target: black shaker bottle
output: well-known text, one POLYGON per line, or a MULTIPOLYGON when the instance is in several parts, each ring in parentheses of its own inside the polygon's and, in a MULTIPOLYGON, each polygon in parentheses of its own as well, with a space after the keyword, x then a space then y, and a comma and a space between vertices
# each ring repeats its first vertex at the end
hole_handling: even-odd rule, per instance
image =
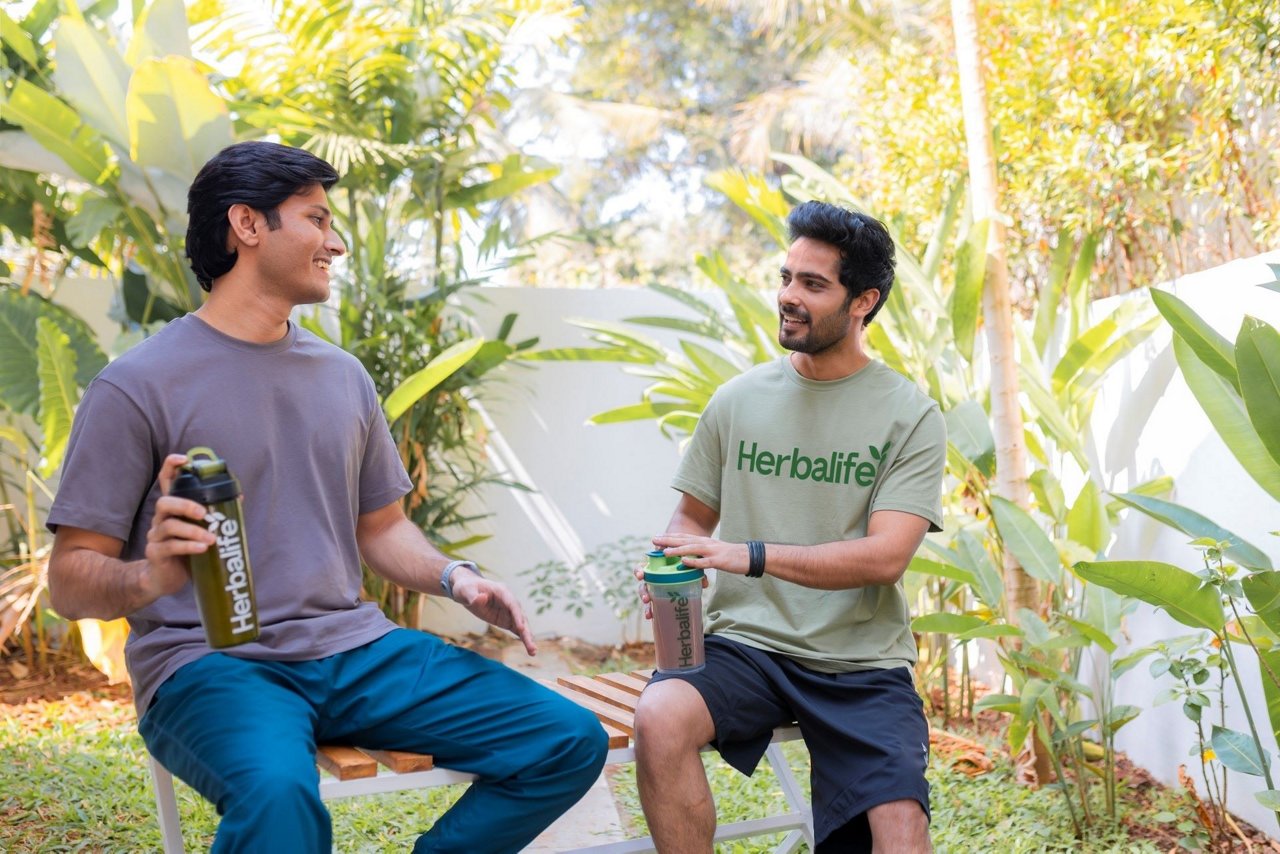
POLYGON ((196 447, 187 452, 188 462, 181 466, 168 494, 196 501, 206 507, 203 523, 218 539, 205 553, 190 556, 189 561, 198 609, 209 645, 214 648, 226 648, 258 639, 259 627, 249 556, 245 536, 240 484, 228 470, 226 462, 207 447, 196 447))

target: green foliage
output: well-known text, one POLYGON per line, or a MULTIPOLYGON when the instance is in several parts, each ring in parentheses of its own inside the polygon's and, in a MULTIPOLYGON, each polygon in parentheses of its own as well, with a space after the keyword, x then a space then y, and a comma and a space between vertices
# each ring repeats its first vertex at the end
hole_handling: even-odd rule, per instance
POLYGON ((60 464, 70 434, 72 414, 87 383, 106 362, 87 325, 78 316, 34 294, 0 285, 0 420, 0 507, 9 537, 0 552, 0 651, 17 637, 29 663, 45 664, 50 648, 46 595, 47 565, 51 543, 43 523, 43 506, 52 493, 46 483, 60 464))
POLYGON ((714 344, 720 353, 690 339, 682 340, 677 350, 662 346, 659 342, 618 325, 584 320, 569 321, 586 330, 598 346, 586 348, 557 348, 524 353, 523 359, 539 361, 606 361, 627 364, 626 372, 654 380, 642 393, 642 402, 596 414, 590 420, 594 425, 653 419, 666 436, 689 436, 712 394, 722 383, 751 366, 777 357, 782 352, 774 337, 774 310, 760 293, 731 271, 725 259, 717 253, 696 258, 696 264, 727 300, 732 324, 717 304, 687 291, 654 284, 650 287, 695 312, 696 320, 673 317, 631 317, 623 321, 637 326, 676 330, 714 344))
POLYGON ((122 275, 130 257, 145 271, 149 290, 188 311, 199 304, 199 290, 180 250, 186 225, 185 192, 200 165, 233 140, 230 111, 191 57, 182 0, 156 0, 137 18, 126 52, 107 12, 82 13, 75 5, 55 22, 47 40, 49 4, 38 4, 20 23, 8 19, 6 43, 24 45, 6 56, 5 92, 0 102, 8 129, 1 129, 4 166, 40 176, 34 184, 8 183, 1 206, 14 212, 4 219, 12 234, 39 247, 60 248, 122 275), (52 206, 42 205, 27 233, 23 214, 48 195, 46 187, 74 185, 84 189, 55 192, 52 206), (40 216, 52 216, 54 241, 41 239, 40 216))
MULTIPOLYGON (((1077 240, 1096 235, 1097 261, 1089 287, 1094 295, 1128 290, 1275 246, 1280 227, 1277 164, 1259 153, 1280 147, 1280 128, 1254 119, 1275 109, 1278 100, 1280 11, 1270 0, 1160 0, 1137 7, 1101 0, 1019 1, 983 5, 980 36, 1003 208, 1014 216, 1009 233, 1011 279, 1028 308, 1046 291, 1056 268, 1060 231, 1077 240)), ((900 213, 909 241, 926 241, 952 184, 967 168, 949 5, 934 3, 883 27, 885 50, 846 48, 854 33, 825 42, 830 50, 775 90, 744 105, 742 123, 759 126, 757 136, 825 163, 873 209, 900 213)), ((771 32, 786 40, 790 26, 771 32)))
POLYGON ((645 537, 627 536, 619 540, 597 546, 572 567, 559 560, 544 561, 519 573, 529 579, 529 597, 537 615, 556 610, 581 618, 587 610, 603 603, 624 627, 630 622, 635 634, 639 634, 639 602, 634 568, 651 545, 645 537))
POLYGON ((1150 667, 1153 677, 1168 673, 1181 683, 1157 696, 1155 703, 1182 700, 1184 714, 1196 725, 1201 768, 1210 800, 1220 815, 1225 811, 1227 770, 1266 778, 1267 788, 1259 797, 1266 804, 1276 789, 1270 773, 1271 759, 1261 740, 1233 651, 1234 644, 1250 647, 1259 657, 1273 736, 1280 736, 1280 679, 1275 668, 1274 646, 1280 639, 1271 627, 1280 625, 1280 585, 1273 570, 1258 569, 1240 580, 1239 568, 1223 561, 1230 542, 1201 538, 1191 542, 1203 553, 1204 571, 1194 574, 1165 563, 1112 561, 1076 564, 1075 571, 1097 584, 1131 595, 1166 611, 1183 625, 1211 630, 1211 642, 1205 643, 1203 635, 1158 642, 1150 648, 1158 654, 1150 667), (1206 734, 1204 712, 1216 700, 1222 718, 1228 701, 1222 686, 1231 677, 1249 726, 1248 734, 1215 725, 1206 734), (1205 685, 1217 670, 1217 687, 1205 685), (1253 608, 1253 615, 1245 615, 1244 600, 1253 608))
POLYGON ((1128 596, 1133 596, 1166 611, 1177 621, 1193 628, 1205 628, 1216 632, 1222 629, 1224 622, 1221 606, 1216 591, 1203 587, 1200 579, 1195 575, 1170 564, 1153 561, 1106 561, 1097 563, 1083 562, 1074 565, 1075 572, 1082 578, 1128 596))

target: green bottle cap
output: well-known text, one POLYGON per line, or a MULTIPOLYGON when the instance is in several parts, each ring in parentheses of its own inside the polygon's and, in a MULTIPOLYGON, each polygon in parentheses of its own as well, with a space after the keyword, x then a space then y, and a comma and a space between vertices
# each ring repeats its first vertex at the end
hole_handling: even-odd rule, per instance
POLYGON ((648 565, 644 574, 644 580, 651 584, 678 584, 702 579, 705 575, 702 569, 685 566, 679 556, 665 556, 662 550, 655 550, 647 553, 648 565))

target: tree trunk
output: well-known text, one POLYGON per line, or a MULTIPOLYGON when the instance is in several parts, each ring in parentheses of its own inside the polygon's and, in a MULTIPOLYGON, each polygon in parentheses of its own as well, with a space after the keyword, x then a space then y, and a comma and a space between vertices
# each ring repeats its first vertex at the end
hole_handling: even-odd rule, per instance
MULTIPOLYGON (((983 311, 990 366, 991 414, 997 459, 995 493, 1025 508, 1030 505, 1015 346, 1006 246, 1007 217, 1000 212, 997 180, 982 61, 979 46, 975 0, 951 0, 967 147, 973 216, 974 221, 989 220, 983 311)), ((1009 550, 1005 549, 1003 559, 1006 618, 1016 625, 1020 608, 1036 611, 1040 602, 1036 581, 1026 573, 1009 550)), ((1031 749, 1037 781, 1050 780, 1052 773, 1045 751, 1032 744, 1031 749)))

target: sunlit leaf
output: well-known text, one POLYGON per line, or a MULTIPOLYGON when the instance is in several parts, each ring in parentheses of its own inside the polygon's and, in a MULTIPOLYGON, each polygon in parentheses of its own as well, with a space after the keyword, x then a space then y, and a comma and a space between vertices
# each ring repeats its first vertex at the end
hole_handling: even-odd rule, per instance
POLYGON ((478 337, 456 343, 440 353, 424 367, 407 378, 388 395, 384 403, 384 411, 389 422, 393 422, 423 397, 473 358, 485 342, 484 338, 478 337))
POLYGON ((177 55, 161 59, 148 59, 140 63, 129 84, 127 99, 128 140, 131 159, 143 167, 159 168, 184 181, 190 181, 207 161, 233 141, 229 112, 223 100, 212 91, 208 82, 192 60, 177 55))
POLYGON ((49 478, 60 467, 70 433, 74 409, 80 398, 76 383, 76 360, 70 337, 47 316, 37 318, 36 354, 40 389, 40 421, 43 434, 39 472, 42 477, 49 478))
POLYGON ((952 292, 950 308, 954 344, 958 352, 968 361, 972 361, 975 336, 985 277, 988 249, 987 244, 989 220, 984 219, 974 223, 971 227, 965 241, 958 250, 956 260, 955 286, 952 292))
MULTIPOLYGON (((1205 322, 1184 302, 1170 293, 1152 289, 1150 294, 1157 308, 1174 329, 1175 341, 1182 340, 1204 365, 1227 382, 1238 394, 1239 386, 1233 346, 1229 341, 1205 322)), ((1184 360, 1180 356, 1179 365, 1184 360)))
POLYGON ((997 527, 1006 547, 1012 552, 1027 573, 1042 581, 1056 583, 1060 582, 1061 569, 1057 551, 1048 536, 1027 512, 1012 502, 1000 496, 993 496, 992 508, 997 527))
POLYGON ((1246 317, 1238 334, 1235 351, 1241 391, 1249 417, 1262 442, 1276 463, 1280 465, 1280 332, 1256 318, 1246 317))
POLYGON ((1174 336, 1175 355, 1187 383, 1223 442, 1253 479, 1275 499, 1280 500, 1280 463, 1273 458, 1250 421, 1245 404, 1233 385, 1217 373, 1210 369, 1181 337, 1174 336))
POLYGON ((1245 566, 1263 569, 1272 569, 1272 563, 1266 554, 1237 535, 1219 526, 1204 516, 1176 503, 1156 497, 1132 493, 1112 493, 1116 501, 1133 508, 1192 537, 1207 537, 1216 542, 1228 542, 1225 554, 1245 566))
POLYGON ((1221 631, 1225 623, 1222 606, 1216 588, 1203 586, 1200 578, 1176 566, 1154 561, 1105 561, 1077 563, 1074 568, 1075 573, 1084 580, 1106 587, 1124 595, 1133 596, 1165 611, 1177 621, 1190 627, 1221 631))

